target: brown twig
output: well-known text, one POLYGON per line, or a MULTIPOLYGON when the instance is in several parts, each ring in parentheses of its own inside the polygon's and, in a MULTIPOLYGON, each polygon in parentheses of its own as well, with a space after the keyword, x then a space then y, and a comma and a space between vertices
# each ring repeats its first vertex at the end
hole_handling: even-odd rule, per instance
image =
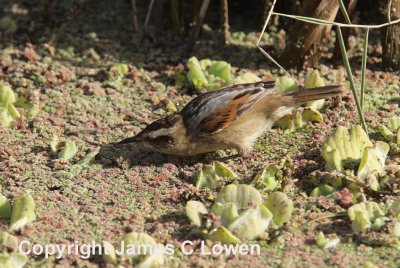
POLYGON ((227 44, 229 39, 230 32, 229 31, 229 17, 228 4, 228 0, 220 0, 221 16, 221 20, 223 27, 223 33, 224 43, 227 44))
POLYGON ((149 4, 149 5, 146 15, 144 24, 144 28, 148 28, 147 27, 150 17, 153 7, 155 0, 151 0, 149 4))
POLYGON ((133 28, 135 32, 138 32, 139 30, 137 15, 137 9, 136 0, 131 0, 131 4, 133 13, 133 28))
POLYGON ((193 33, 188 43, 188 50, 192 50, 191 49, 193 46, 199 35, 203 22, 209 6, 211 0, 203 0, 196 23, 193 33))

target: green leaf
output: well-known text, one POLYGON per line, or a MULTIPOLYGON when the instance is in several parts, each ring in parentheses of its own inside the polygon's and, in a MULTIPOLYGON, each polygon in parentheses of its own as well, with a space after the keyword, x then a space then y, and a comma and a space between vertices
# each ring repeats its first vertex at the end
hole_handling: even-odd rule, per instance
POLYGON ((230 224, 239 216, 237 207, 236 207, 235 203, 227 203, 224 207, 224 209, 221 215, 221 224, 226 227, 230 224))
POLYGON ((324 233, 320 231, 317 235, 315 239, 316 241, 317 246, 321 248, 324 248, 328 241, 325 237, 324 233))
POLYGON ((250 72, 246 72, 236 77, 232 80, 232 84, 236 85, 237 84, 253 83, 258 82, 263 80, 259 78, 259 77, 254 74, 250 72))
POLYGON ((191 57, 188 62, 189 71, 187 75, 188 80, 194 85, 196 89, 208 86, 208 82, 202 69, 199 62, 196 57, 191 57))
MULTIPOLYGON (((314 70, 307 78, 305 81, 304 88, 313 88, 325 86, 325 82, 323 78, 321 78, 318 70, 314 70)), ((312 101, 308 101, 306 104, 307 107, 310 107, 315 109, 316 110, 320 110, 324 107, 325 101, 325 99, 321 99, 321 100, 312 101)))
POLYGON ((280 76, 276 81, 276 91, 279 92, 285 93, 294 91, 298 89, 298 86, 295 80, 292 78, 288 76, 280 76))
POLYGON ((398 221, 400 221, 400 199, 397 200, 392 203, 390 207, 390 211, 394 214, 398 221))
POLYGON ((388 123, 388 127, 391 131, 395 132, 399 130, 400 130, 400 117, 393 117, 389 119, 388 123))
POLYGON ((147 234, 143 233, 132 232, 124 235, 123 239, 125 246, 124 252, 130 253, 128 250, 130 246, 129 245, 133 246, 137 249, 139 247, 143 249, 139 254, 133 254, 126 256, 134 261, 136 267, 144 268, 151 267, 157 267, 161 266, 164 262, 164 258, 161 251, 163 251, 163 245, 157 244, 153 238, 147 234), (144 248, 148 249, 145 254, 144 248), (156 250, 157 246, 160 250, 156 250), (152 253, 150 249, 152 249, 152 253))
POLYGON ((11 88, 3 83, 0 83, 0 106, 4 108, 7 108, 9 104, 11 104, 15 103, 16 99, 14 93, 11 88))
POLYGON ((237 176, 234 172, 222 163, 217 161, 216 161, 211 165, 204 165, 203 167, 197 176, 195 186, 198 188, 206 188, 215 189, 218 185, 219 181, 223 178, 236 178, 237 176))
POLYGON ((246 210, 242 213, 229 225, 227 229, 240 239, 244 239, 251 240, 256 238, 266 231, 272 219, 272 213, 263 205, 258 205, 254 208, 251 208, 246 210))
POLYGON ((371 227, 371 229, 376 230, 378 230, 385 226, 387 221, 389 221, 391 220, 387 217, 378 217, 380 218, 376 218, 373 223, 371 227))
POLYGON ((7 109, 8 107, 8 110, 9 114, 15 118, 20 118, 20 114, 13 104, 9 103, 7 109))
POLYGON ((231 68, 230 64, 224 61, 216 61, 209 67, 208 72, 208 73, 216 76, 220 78, 226 83, 227 83, 232 80, 231 73, 231 68))
POLYGON ((213 230, 208 234, 206 236, 207 239, 213 241, 219 241, 225 244, 237 244, 241 243, 241 240, 231 233, 229 230, 222 226, 219 227, 213 230))
POLYGON ((28 120, 32 120, 40 111, 40 110, 39 106, 35 104, 31 104, 30 108, 26 109, 26 117, 28 120))
POLYGON ((273 215, 273 220, 275 224, 279 227, 283 225, 283 224, 291 219, 293 210, 293 202, 289 199, 285 193, 281 192, 275 192, 271 194, 270 194, 264 204, 271 212, 273 215))
POLYGON ((10 113, 9 113, 8 109, 1 107, 0 108, 0 123, 3 127, 8 128, 12 126, 12 121, 13 123, 14 119, 10 113))
POLYGON ((354 232, 362 232, 371 227, 373 222, 377 219, 385 215, 376 202, 368 201, 370 202, 364 202, 354 205, 348 209, 348 215, 352 223, 352 228, 354 232))
POLYGON ((236 207, 239 213, 244 210, 248 208, 254 207, 262 203, 262 197, 258 190, 253 187, 249 185, 241 184, 239 185, 231 184, 224 187, 218 194, 215 200, 215 202, 212 208, 212 212, 217 215, 221 215, 226 206, 230 205, 232 202, 236 207), (221 211, 221 207, 223 208, 221 211))
POLYGON ((320 112, 313 108, 309 107, 305 108, 304 108, 301 114, 301 121, 303 122, 302 125, 311 122, 322 122, 323 120, 322 114, 320 112))
POLYGON ((105 262, 111 264, 115 265, 117 264, 117 260, 116 251, 113 245, 110 243, 106 241, 103 241, 103 250, 104 250, 103 254, 103 258, 105 262))
POLYGON ((277 180, 282 178, 283 176, 281 171, 278 165, 274 164, 271 164, 259 171, 254 179, 251 184, 255 186, 257 187, 255 188, 263 188, 263 189, 272 191, 278 187, 281 183, 277 180))
POLYGON ((202 215, 204 215, 208 213, 208 211, 204 204, 198 201, 188 201, 186 205, 186 214, 187 216, 193 224, 197 226, 201 226, 202 224, 202 215))
POLYGON ((11 216, 11 205, 9 201, 6 197, 1 194, 0 195, 0 217, 4 219, 9 219, 11 216))
POLYGON ((396 138, 395 135, 390 129, 383 125, 381 125, 377 127, 377 131, 383 136, 385 140, 390 142, 391 141, 395 141, 396 138))
POLYGON ((385 160, 390 148, 388 144, 380 141, 378 141, 373 148, 365 148, 363 153, 359 167, 356 175, 360 178, 364 178, 369 174, 375 172, 380 174, 384 172, 385 160))
POLYGON ((0 231, 0 246, 2 246, 5 248, 9 248, 15 251, 18 249, 18 241, 17 237, 14 236, 7 233, 8 232, 0 231))
POLYGON ((6 253, 2 253, 4 254, 0 254, 0 267, 3 268, 23 268, 28 261, 28 257, 25 255, 17 253, 12 253, 8 254, 6 253))
POLYGON ((70 141, 66 143, 63 149, 59 152, 58 156, 59 158, 67 161, 73 158, 78 151, 77 147, 73 141, 70 141))
POLYGON ((332 186, 325 184, 320 185, 322 186, 317 187, 311 192, 310 196, 326 196, 332 194, 334 191, 335 193, 335 188, 332 187, 332 186))
POLYGON ((111 67, 110 70, 110 77, 117 79, 121 79, 127 75, 129 71, 129 66, 126 64, 120 63, 122 64, 117 64, 111 67))
POLYGON ((368 147, 372 147, 373 145, 364 131, 361 126, 357 125, 351 127, 349 131, 344 126, 339 126, 331 137, 326 140, 322 147, 322 155, 326 162, 326 170, 329 171, 337 170, 343 172, 345 169, 344 164, 349 161, 356 162, 360 162, 362 157, 364 153, 364 149, 368 147))
POLYGON ((36 219, 35 208, 35 202, 32 196, 28 193, 24 193, 19 196, 14 202, 12 208, 11 218, 10 223, 10 229, 13 230, 19 229, 23 227, 25 225, 32 222, 36 219))

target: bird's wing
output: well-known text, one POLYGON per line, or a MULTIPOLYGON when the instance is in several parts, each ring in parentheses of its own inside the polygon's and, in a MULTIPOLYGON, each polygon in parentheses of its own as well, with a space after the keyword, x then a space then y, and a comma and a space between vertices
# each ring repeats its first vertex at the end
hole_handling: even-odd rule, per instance
POLYGON ((199 96, 185 106, 180 113, 183 116, 185 125, 193 136, 213 134, 222 130, 228 126, 238 118, 242 114, 249 109, 261 98, 266 94, 273 92, 275 84, 273 80, 268 82, 261 82, 228 86, 199 96))

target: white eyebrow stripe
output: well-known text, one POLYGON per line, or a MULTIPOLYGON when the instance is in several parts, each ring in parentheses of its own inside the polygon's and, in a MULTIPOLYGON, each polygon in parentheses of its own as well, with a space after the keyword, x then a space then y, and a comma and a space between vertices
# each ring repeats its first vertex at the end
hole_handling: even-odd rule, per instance
POLYGON ((148 136, 151 138, 156 138, 164 135, 168 135, 169 133, 169 132, 167 128, 164 128, 150 132, 148 136))

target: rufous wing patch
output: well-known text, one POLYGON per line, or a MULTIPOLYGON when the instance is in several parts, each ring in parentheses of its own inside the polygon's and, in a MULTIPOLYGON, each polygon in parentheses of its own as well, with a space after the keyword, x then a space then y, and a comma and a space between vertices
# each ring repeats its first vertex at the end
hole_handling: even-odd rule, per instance
POLYGON ((222 107, 218 109, 212 114, 201 121, 201 132, 210 134, 218 132, 229 126, 233 122, 242 114, 249 109, 258 101, 262 94, 257 94, 261 91, 257 89, 252 91, 248 91, 238 95, 234 98, 228 103, 222 107))

